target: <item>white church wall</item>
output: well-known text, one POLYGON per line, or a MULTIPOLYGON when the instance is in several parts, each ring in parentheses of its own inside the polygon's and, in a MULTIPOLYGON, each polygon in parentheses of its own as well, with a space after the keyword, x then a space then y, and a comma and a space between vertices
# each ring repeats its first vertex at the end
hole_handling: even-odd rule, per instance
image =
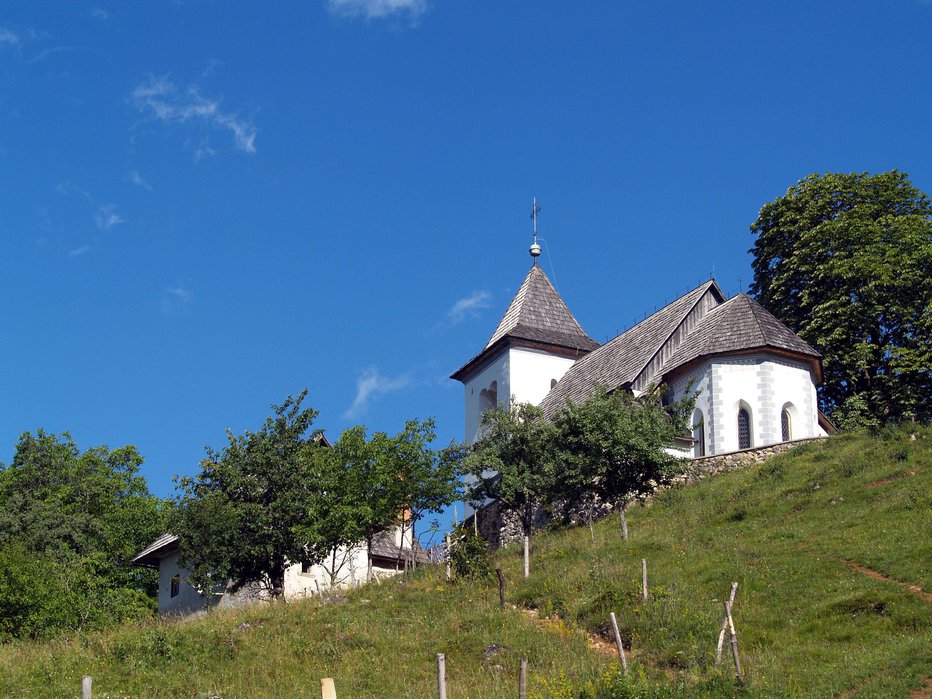
POLYGON ((551 389, 554 382, 559 381, 574 363, 576 359, 525 348, 510 348, 509 352, 510 360, 510 394, 519 402, 539 404, 551 389))
POLYGON ((486 408, 482 391, 488 391, 494 382, 499 405, 511 395, 510 374, 510 354, 506 351, 494 359, 481 371, 468 380, 464 385, 465 405, 465 438, 468 443, 475 441, 479 426, 481 414, 486 408))
POLYGON ((710 361, 713 390, 712 421, 714 425, 714 437, 710 453, 715 454, 739 449, 737 413, 742 406, 748 410, 751 420, 751 447, 757 447, 782 441, 780 415, 783 406, 789 403, 797 408, 799 417, 792 434, 793 439, 816 436, 815 389, 808 365, 763 353, 741 357, 729 357, 717 358, 710 361))
POLYGON ((738 430, 737 417, 739 408, 744 405, 751 416, 751 447, 757 447, 782 441, 781 412, 787 406, 791 417, 791 440, 825 435, 818 426, 816 389, 808 364, 765 353, 745 356, 714 358, 699 365, 692 371, 670 382, 671 400, 679 400, 684 394, 690 380, 694 380, 693 389, 699 391, 693 423, 700 413, 704 424, 706 456, 738 450, 738 430))

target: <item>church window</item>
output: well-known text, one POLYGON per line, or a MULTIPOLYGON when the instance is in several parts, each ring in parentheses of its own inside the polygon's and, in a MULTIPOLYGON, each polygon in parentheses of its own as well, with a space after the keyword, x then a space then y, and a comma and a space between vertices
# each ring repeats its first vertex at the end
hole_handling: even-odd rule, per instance
POLYGON ((746 449, 751 447, 751 435, 750 414, 746 408, 741 407, 738 412, 737 420, 738 432, 738 449, 746 449))
POLYGON ((788 441, 792 438, 791 421, 791 417, 788 409, 784 408, 781 414, 781 421, 782 441, 788 441))
POLYGON ((171 577, 170 584, 170 597, 174 598, 179 595, 180 591, 180 575, 176 575, 171 577))
POLYGON ((550 384, 550 388, 552 389, 556 386, 558 381, 556 378, 552 378, 550 384))
POLYGON ((699 457, 705 456, 706 452, 704 431, 704 421, 700 415, 699 421, 693 426, 694 452, 694 456, 699 457))
POLYGON ((496 408, 498 406, 497 389, 497 381, 493 381, 488 388, 480 391, 480 413, 496 408))

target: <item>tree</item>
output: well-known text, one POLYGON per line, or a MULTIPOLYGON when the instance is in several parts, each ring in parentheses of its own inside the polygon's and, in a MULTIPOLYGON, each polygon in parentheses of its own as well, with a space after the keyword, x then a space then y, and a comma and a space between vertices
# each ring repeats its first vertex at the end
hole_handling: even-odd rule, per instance
POLYGON ((132 445, 112 450, 100 445, 82 453, 69 434, 53 435, 41 431, 21 435, 11 466, 0 467, 0 615, 0 637, 46 635, 58 629, 96 626, 150 614, 154 610, 157 587, 156 573, 128 565, 131 557, 163 531, 164 521, 162 502, 149 493, 144 477, 138 472, 143 459, 132 445))
POLYGON ((622 511, 631 497, 648 494, 675 475, 680 459, 666 450, 674 446, 676 437, 688 432, 687 416, 692 412, 695 396, 688 395, 680 401, 664 407, 659 391, 648 392, 637 398, 625 390, 610 392, 601 387, 583 403, 568 402, 554 417, 562 471, 560 482, 563 497, 569 506, 584 501, 590 505, 596 500, 613 505, 622 511))
POLYGON ((367 438, 365 426, 357 426, 343 432, 334 449, 341 471, 339 492, 354 541, 366 541, 368 555, 367 580, 371 579, 371 554, 373 541, 379 533, 400 523, 403 537, 425 513, 440 511, 454 500, 458 491, 455 466, 429 447, 435 438, 433 418, 423 421, 409 420, 402 431, 392 437, 380 431, 367 438))
POLYGON ((283 594, 285 569, 295 563, 316 564, 342 541, 333 541, 334 529, 328 526, 328 487, 332 481, 332 458, 310 430, 318 412, 302 406, 307 390, 272 407, 274 412, 258 431, 237 436, 227 431, 227 445, 220 453, 209 447, 198 477, 182 477, 171 529, 179 537, 181 563, 190 571, 189 581, 207 595, 229 582, 233 592, 255 583, 277 599, 283 594))
POLYGON ((927 423, 932 415, 932 374, 932 204, 927 196, 912 185, 905 173, 894 171, 873 175, 867 173, 811 175, 790 188, 786 195, 764 205, 750 230, 756 237, 753 253, 754 280, 750 291, 760 303, 824 355, 824 381, 819 394, 821 408, 844 426, 916 419, 927 423))
POLYGON ((555 427, 535 405, 512 402, 511 408, 489 410, 482 414, 478 438, 465 455, 463 470, 467 478, 467 498, 478 503, 491 499, 500 503, 504 511, 516 516, 521 524, 524 546, 524 578, 530 577, 530 540, 534 523, 541 508, 553 502, 559 477, 555 427))

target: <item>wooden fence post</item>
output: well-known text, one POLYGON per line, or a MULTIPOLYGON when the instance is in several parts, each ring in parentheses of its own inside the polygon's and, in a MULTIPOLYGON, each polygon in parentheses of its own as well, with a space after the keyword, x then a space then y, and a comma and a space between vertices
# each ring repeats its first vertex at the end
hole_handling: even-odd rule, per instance
POLYGON ((445 657, 443 653, 437 653, 438 677, 438 691, 439 699, 447 699, 446 686, 445 657))
POLYGON ((624 674, 628 674, 628 669, 625 654, 616 616, 614 612, 610 612, 610 617, 614 635, 619 654, 623 669, 624 674))
MULTIPOLYGON (((720 663, 725 635, 728 628, 728 617, 726 612, 723 617, 716 649, 716 664, 720 663)), ((733 581, 730 594, 729 602, 733 605, 738 585, 738 583, 733 581)))
POLYGON ((498 578, 499 584, 499 591, 500 605, 503 609, 505 604, 505 580, 504 575, 500 568, 496 568, 495 572, 498 578))
POLYGON ((82 676, 82 699, 92 699, 92 680, 91 676, 82 676))
POLYGON ((623 503, 619 510, 619 514, 621 526, 622 537, 624 541, 628 541, 628 527, 626 519, 626 507, 623 503))
POLYGON ((737 676, 739 680, 743 678, 739 655, 736 631, 734 625, 731 612, 732 604, 730 601, 725 603, 725 611, 730 634, 732 653, 737 676))
POLYGON ((446 543, 446 580, 448 581, 452 580, 451 559, 451 540, 450 535, 448 532, 445 537, 446 543))
POLYGON ((522 658, 520 663, 519 686, 519 699, 527 699, 527 667, 528 663, 527 659, 522 658))
POLYGON ((642 598, 644 602, 648 602, 648 594, 647 571, 647 566, 646 559, 642 559, 642 598))
POLYGON ((321 699, 337 699, 334 682, 333 678, 325 678, 321 680, 321 699))

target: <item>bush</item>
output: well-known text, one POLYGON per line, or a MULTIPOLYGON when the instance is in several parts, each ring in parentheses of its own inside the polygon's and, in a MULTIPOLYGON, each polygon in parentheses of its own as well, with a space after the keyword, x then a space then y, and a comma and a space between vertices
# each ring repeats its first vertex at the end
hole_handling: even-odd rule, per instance
POLYGON ((487 542, 467 527, 461 525, 451 533, 451 546, 449 554, 453 574, 458 578, 462 579, 466 578, 479 579, 491 576, 492 570, 489 546, 487 542))

